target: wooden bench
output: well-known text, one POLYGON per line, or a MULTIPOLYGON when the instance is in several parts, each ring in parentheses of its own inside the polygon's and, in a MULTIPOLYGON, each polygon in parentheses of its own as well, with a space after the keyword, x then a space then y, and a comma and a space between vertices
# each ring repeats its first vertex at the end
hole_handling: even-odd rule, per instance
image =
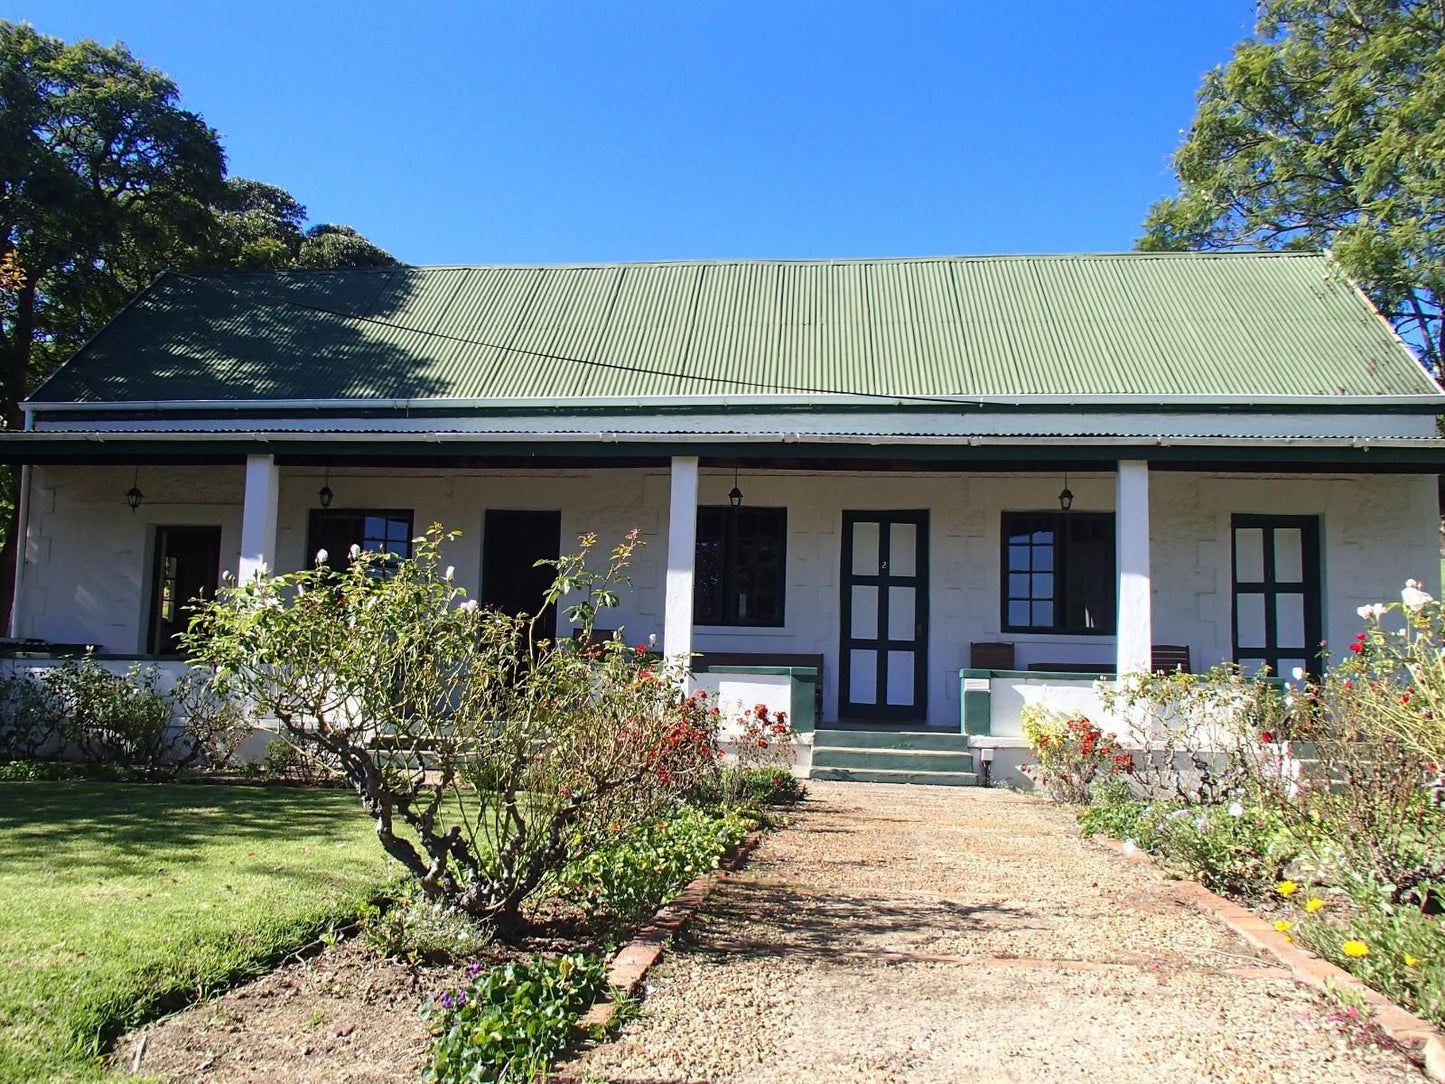
POLYGON ((820 654, 805 654, 762 652, 723 652, 701 651, 693 661, 693 672, 701 673, 731 667, 808 667, 816 669, 817 679, 814 689, 815 697, 815 719, 822 719, 824 656, 820 654))

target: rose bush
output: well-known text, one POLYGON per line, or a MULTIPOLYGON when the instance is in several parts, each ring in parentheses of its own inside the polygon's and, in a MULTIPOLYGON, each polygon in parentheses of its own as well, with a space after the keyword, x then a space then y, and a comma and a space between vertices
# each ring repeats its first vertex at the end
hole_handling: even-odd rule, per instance
POLYGON ((354 551, 345 571, 333 571, 320 553, 315 567, 286 575, 263 575, 223 590, 197 613, 185 638, 188 650, 226 690, 277 721, 284 736, 299 748, 327 758, 355 789, 384 846, 433 898, 500 927, 515 928, 523 902, 571 859, 608 839, 612 825, 634 826, 664 815, 702 778, 716 770, 716 720, 697 699, 680 694, 682 672, 617 639, 591 644, 597 614, 614 604, 639 540, 635 531, 613 550, 601 571, 588 566, 598 540, 584 535, 578 552, 555 561, 556 576, 537 611, 573 600, 565 616, 582 630, 577 641, 550 638, 534 618, 478 608, 442 566, 442 547, 452 536, 435 524, 415 542, 413 558, 354 551))

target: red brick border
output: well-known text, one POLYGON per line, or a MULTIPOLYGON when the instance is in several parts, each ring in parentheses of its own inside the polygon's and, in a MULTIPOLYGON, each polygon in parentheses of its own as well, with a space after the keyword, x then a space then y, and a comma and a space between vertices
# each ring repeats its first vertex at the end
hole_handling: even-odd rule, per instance
MULTIPOLYGON (((671 900, 657 911, 650 923, 638 932, 612 959, 608 973, 608 983, 626 995, 632 994, 664 951, 667 941, 679 933, 702 906, 715 884, 738 869, 762 839, 762 833, 756 832, 748 835, 720 864, 718 869, 698 876, 671 900)), ((611 999, 594 1004, 578 1023, 581 1027, 605 1026, 611 1022, 618 1008, 611 999)))
MULTIPOLYGON (((1373 1020, 1391 1038, 1402 1045, 1418 1050, 1423 1057, 1425 1074, 1434 1081, 1445 1082, 1445 1032, 1403 1009, 1349 973, 1303 948, 1258 915, 1192 881, 1170 881, 1165 884, 1178 902, 1212 915, 1252 945, 1270 954, 1289 970, 1296 981, 1322 991, 1344 988, 1359 996, 1370 1008, 1373 1020)), ((1096 835, 1091 841, 1125 859, 1154 864, 1152 857, 1143 851, 1126 852, 1118 840, 1096 835)))

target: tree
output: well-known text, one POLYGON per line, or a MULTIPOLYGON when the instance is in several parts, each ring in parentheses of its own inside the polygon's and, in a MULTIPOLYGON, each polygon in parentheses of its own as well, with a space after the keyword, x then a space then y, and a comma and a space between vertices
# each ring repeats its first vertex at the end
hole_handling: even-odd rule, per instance
MULTIPOLYGON (((249 179, 225 180, 225 157, 217 135, 198 115, 180 107, 177 84, 134 58, 123 44, 66 43, 23 24, 0 21, 0 426, 18 428, 25 394, 167 267, 195 270, 305 266, 389 266, 397 261, 348 227, 320 226, 306 231, 306 209, 282 188, 249 179)), ((8 613, 13 586, 15 509, 13 472, 0 468, 0 627, 8 613)))
POLYGON ((1442 377, 1442 305, 1445 301, 1445 4, 1438 0, 1262 0, 1254 36, 1238 45, 1230 62, 1205 76, 1193 125, 1173 159, 1181 192, 1152 206, 1138 247, 1145 250, 1332 249, 1346 274, 1357 281, 1437 377, 1442 377))
POLYGON ((133 58, 123 45, 106 47, 89 40, 73 44, 39 34, 29 25, 0 22, 0 248, 12 254, 21 279, 17 289, 0 291, 0 415, 10 428, 21 423, 19 405, 37 375, 59 360, 167 264, 204 242, 214 222, 210 206, 223 195, 224 156, 216 133, 196 115, 179 107, 176 84, 133 58))

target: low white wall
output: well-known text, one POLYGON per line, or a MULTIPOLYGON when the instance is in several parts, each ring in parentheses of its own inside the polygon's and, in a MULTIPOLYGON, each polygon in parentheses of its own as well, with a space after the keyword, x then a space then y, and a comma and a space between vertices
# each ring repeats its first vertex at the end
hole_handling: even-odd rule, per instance
MULTIPOLYGON (((795 710, 792 697, 793 681, 789 675, 731 673, 721 669, 693 675, 688 688, 707 692, 710 703, 721 710, 720 741, 731 760, 735 757, 741 717, 754 711, 757 705, 765 705, 773 716, 782 711, 790 718, 794 718, 795 710)), ((799 734, 795 743, 794 770, 806 777, 810 769, 813 733, 799 734)))

